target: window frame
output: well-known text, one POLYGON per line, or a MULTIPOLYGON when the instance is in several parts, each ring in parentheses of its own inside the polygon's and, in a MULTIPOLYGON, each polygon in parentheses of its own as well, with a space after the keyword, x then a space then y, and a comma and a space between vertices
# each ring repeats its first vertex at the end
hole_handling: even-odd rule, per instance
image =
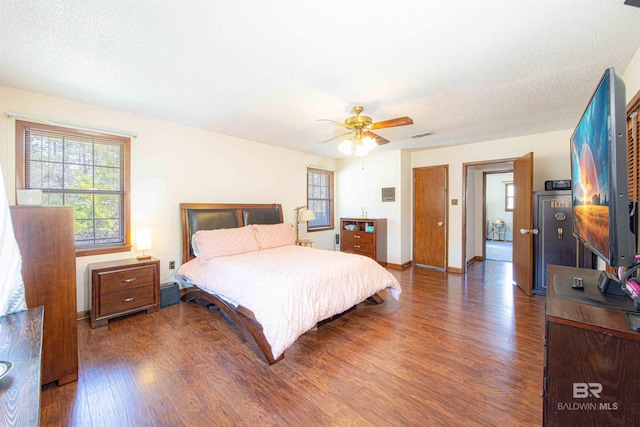
POLYGON ((515 186, 513 182, 508 182, 506 183, 505 184, 505 193, 504 199, 505 197, 505 211, 508 212, 513 212, 515 205, 515 186), (509 195, 509 188, 512 188, 512 192, 511 190, 512 195, 509 195), (511 202, 511 207, 509 207, 510 205, 510 200, 511 202))
POLYGON ((640 91, 638 91, 626 106, 627 132, 628 183, 628 189, 629 199, 636 201, 640 200, 640 112, 640 91))
POLYGON ((309 209, 310 203, 310 194, 309 190, 310 186, 309 177, 310 172, 321 173, 329 177, 329 199, 321 199, 328 201, 329 224, 320 226, 310 226, 308 221, 306 224, 307 228, 307 232, 314 232, 332 230, 335 228, 334 224, 334 199, 335 195, 334 180, 335 171, 311 167, 307 167, 307 206, 309 209))
POLYGON ((114 244, 97 247, 92 247, 84 249, 80 248, 76 245, 76 257, 122 252, 127 252, 132 249, 131 240, 131 224, 130 220, 131 216, 130 196, 131 192, 130 183, 130 154, 131 138, 128 137, 104 133, 85 131, 85 130, 18 120, 16 120, 15 130, 16 132, 16 173, 15 184, 16 190, 25 189, 26 185, 26 133, 27 129, 35 129, 60 133, 68 135, 73 135, 86 138, 97 138, 123 142, 124 145, 122 162, 124 162, 123 181, 124 192, 123 197, 123 204, 124 244, 114 244))

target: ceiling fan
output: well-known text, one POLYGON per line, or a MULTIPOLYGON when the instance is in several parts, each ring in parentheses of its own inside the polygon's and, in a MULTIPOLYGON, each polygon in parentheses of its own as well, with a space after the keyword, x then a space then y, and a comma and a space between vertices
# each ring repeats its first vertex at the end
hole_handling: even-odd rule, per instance
POLYGON ((413 124, 413 120, 407 116, 374 123, 371 117, 361 115, 364 109, 364 106, 354 106, 352 109, 353 116, 346 119, 343 123, 327 119, 320 119, 320 121, 328 121, 345 128, 348 129, 348 132, 321 142, 323 144, 334 140, 344 135, 353 134, 353 136, 342 142, 339 146, 340 151, 346 154, 350 154, 355 147, 355 156, 361 156, 365 155, 377 145, 383 145, 390 141, 370 131, 385 128, 409 125, 413 124))

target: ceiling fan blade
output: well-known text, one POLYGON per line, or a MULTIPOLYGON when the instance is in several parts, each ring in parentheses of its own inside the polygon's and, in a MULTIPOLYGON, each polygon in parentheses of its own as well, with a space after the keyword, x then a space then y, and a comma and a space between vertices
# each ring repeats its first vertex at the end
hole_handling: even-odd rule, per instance
POLYGON ((345 124, 345 123, 332 120, 328 119, 318 119, 318 121, 325 121, 330 122, 336 125, 346 128, 350 129, 350 127, 345 124))
POLYGON ((374 139, 376 143, 376 144, 381 145, 389 143, 390 141, 382 137, 381 136, 369 131, 367 131, 362 134, 366 137, 368 137, 367 136, 374 139))
POLYGON ((407 116, 397 118, 374 123, 369 127, 372 130, 400 126, 409 125, 413 124, 413 120, 407 116))
POLYGON ((327 143, 332 141, 345 135, 351 134, 353 132, 351 131, 344 133, 331 138, 321 142, 316 143, 318 144, 318 145, 327 143))

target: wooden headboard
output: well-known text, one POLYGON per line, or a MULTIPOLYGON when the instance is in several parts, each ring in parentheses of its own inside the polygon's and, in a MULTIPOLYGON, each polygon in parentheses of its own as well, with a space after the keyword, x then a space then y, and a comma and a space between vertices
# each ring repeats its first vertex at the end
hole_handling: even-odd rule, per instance
POLYGON ((283 222, 282 208, 280 204, 230 204, 180 203, 182 230, 182 264, 194 258, 191 242, 192 235, 199 230, 210 230, 226 228, 237 228, 252 224, 274 224, 283 222))

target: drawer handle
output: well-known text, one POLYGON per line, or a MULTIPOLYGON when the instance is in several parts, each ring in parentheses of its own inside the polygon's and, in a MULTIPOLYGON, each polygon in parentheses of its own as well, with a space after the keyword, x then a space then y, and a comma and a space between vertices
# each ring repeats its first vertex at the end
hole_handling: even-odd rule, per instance
POLYGON ((354 245, 354 248, 360 248, 360 245, 354 245))
POLYGON ((121 300, 123 303, 130 302, 134 301, 136 299, 135 295, 134 297, 126 298, 121 300))
POLYGON ((361 238, 361 236, 359 235, 354 235, 354 238, 361 238))
POLYGON ((135 281, 136 279, 136 277, 132 277, 134 278, 127 279, 123 279, 122 282, 126 283, 130 283, 135 281))

